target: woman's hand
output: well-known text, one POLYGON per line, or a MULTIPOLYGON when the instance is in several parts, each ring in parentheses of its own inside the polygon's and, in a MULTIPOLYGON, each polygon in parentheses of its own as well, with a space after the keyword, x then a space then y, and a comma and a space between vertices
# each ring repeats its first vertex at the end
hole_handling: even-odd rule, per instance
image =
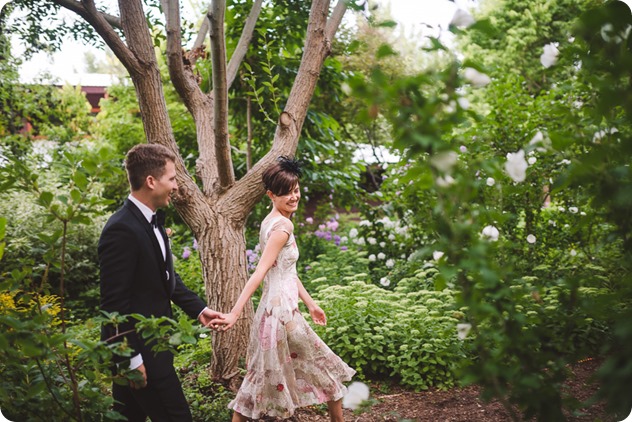
POLYGON ((221 320, 217 320, 217 327, 218 331, 226 331, 234 326, 238 319, 238 315, 237 315, 233 313, 229 313, 227 314, 222 314, 221 316, 221 320))
POLYGON ((316 305, 314 308, 310 309, 310 315, 312 319, 315 324, 325 326, 327 322, 326 314, 325 313, 320 307, 316 305))

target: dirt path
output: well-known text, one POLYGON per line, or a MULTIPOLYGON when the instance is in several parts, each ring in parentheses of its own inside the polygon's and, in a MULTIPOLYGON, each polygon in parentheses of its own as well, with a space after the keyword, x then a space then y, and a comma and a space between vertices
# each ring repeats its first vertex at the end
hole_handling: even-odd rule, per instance
MULTIPOLYGON (((386 394, 372 393, 372 398, 376 399, 378 403, 371 407, 370 411, 356 416, 350 410, 345 410, 345 420, 349 422, 396 422, 401 420, 437 422, 502 422, 511 420, 500 403, 496 402, 485 403, 479 397, 480 388, 474 386, 465 388, 440 391, 413 392, 392 389, 386 394)), ((576 398, 581 401, 588 399, 597 391, 597 386, 589 380, 599 365, 598 361, 590 360, 576 364, 571 367, 573 375, 567 383, 568 391, 576 398)), ((603 403, 598 403, 582 410, 582 415, 568 417, 568 421, 580 422, 616 422, 615 418, 607 413, 603 403)), ((324 406, 301 409, 291 421, 310 422, 329 422, 324 406)))

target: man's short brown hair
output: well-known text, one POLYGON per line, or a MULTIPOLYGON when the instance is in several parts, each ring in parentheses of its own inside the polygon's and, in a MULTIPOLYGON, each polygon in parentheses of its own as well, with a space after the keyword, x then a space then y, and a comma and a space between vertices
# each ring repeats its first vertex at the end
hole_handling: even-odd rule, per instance
POLYGON ((158 180, 164 174, 166 165, 168 161, 175 162, 176 157, 174 153, 164 146, 157 144, 139 144, 130 149, 127 154, 125 160, 125 165, 130 185, 132 191, 137 191, 142 187, 146 179, 149 174, 158 180))

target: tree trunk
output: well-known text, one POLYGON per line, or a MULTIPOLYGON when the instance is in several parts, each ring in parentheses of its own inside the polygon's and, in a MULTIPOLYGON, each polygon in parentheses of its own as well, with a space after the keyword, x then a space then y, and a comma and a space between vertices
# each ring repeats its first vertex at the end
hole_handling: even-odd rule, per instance
MULTIPOLYGON (((221 214, 214 214, 211 221, 198 244, 203 267, 206 292, 209 305, 222 312, 228 312, 232 309, 245 285, 248 278, 244 225, 233 221, 221 214)), ((237 324, 229 331, 218 333, 213 336, 213 360, 211 364, 211 370, 213 377, 222 382, 237 380, 239 360, 243 355, 248 344, 250 323, 253 317, 253 309, 250 302, 244 309, 237 324)))

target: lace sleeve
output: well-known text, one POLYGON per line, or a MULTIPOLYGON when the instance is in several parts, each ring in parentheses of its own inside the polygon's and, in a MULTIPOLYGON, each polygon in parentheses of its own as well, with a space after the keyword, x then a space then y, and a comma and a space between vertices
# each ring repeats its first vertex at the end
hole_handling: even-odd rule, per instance
POLYGON ((268 232, 268 237, 270 236, 272 232, 277 231, 282 231, 286 233, 291 236, 293 232, 293 223, 288 219, 284 217, 282 217, 278 219, 272 224, 272 226, 268 232))

